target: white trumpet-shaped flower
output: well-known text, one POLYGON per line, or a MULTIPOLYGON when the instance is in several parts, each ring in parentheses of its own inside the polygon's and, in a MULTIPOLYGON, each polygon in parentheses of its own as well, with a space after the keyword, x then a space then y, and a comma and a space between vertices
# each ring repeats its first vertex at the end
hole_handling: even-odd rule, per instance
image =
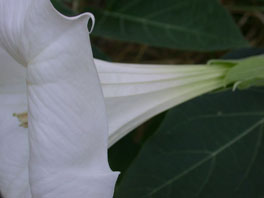
POLYGON ((86 27, 89 19, 93 19, 92 15, 88 13, 72 18, 64 17, 56 11, 49 0, 0 0, 0 16, 1 80, 0 150, 0 189, 5 198, 31 197, 36 198, 71 198, 76 197, 80 198, 89 197, 97 198, 112 197, 115 184, 118 174, 111 171, 108 164, 107 155, 107 147, 108 131, 104 100, 100 84, 94 63, 90 46, 89 33, 86 27), (21 130, 14 119, 10 117, 11 112, 28 111, 28 130, 21 130), (23 81, 18 86, 15 82, 21 77, 22 72, 26 72, 23 81), (7 83, 11 87, 6 87, 7 83), (10 76, 6 75, 10 72, 10 76))

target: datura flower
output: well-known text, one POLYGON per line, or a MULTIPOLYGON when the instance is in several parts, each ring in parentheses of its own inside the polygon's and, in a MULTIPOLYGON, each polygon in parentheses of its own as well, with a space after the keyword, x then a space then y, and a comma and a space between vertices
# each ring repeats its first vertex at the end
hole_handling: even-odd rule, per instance
POLYGON ((151 117, 171 107, 202 94, 225 86, 224 78, 230 69, 230 64, 216 64, 212 66, 189 66, 145 65, 114 63, 93 59, 87 27, 88 20, 94 20, 92 14, 87 13, 71 18, 63 16, 55 10, 49 0, 0 0, 0 147, 0 190, 5 198, 61 198, 85 197, 98 198, 112 197, 116 180, 119 173, 110 171, 107 159, 107 149, 130 131, 151 117))
POLYGON ((108 128, 103 95, 92 55, 87 25, 88 20, 93 20, 93 16, 88 13, 72 18, 64 17, 56 11, 49 0, 0 0, 0 33, 1 63, 1 85, 0 146, 0 189, 5 198, 31 197, 36 198, 83 198, 87 197, 94 198, 103 198, 112 197, 116 180, 119 173, 111 171, 108 164, 107 153, 108 128), (20 130, 16 122, 10 115, 14 112, 28 110, 28 130, 20 130), (17 86, 12 82, 8 88, 5 83, 11 82, 18 75, 24 66, 26 74, 24 83, 17 86), (6 69, 10 71, 10 76, 6 76, 6 69), (20 66, 16 72, 12 70, 20 66))

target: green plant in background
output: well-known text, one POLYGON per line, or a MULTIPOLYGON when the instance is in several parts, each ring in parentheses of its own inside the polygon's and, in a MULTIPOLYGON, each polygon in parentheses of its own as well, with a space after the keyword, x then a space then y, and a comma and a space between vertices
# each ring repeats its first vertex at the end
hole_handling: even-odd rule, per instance
MULTIPOLYGON (((109 161, 112 168, 121 172, 114 197, 159 197, 260 197, 264 195, 263 186, 264 173, 262 167, 264 162, 263 134, 263 109, 264 61, 263 55, 254 56, 237 59, 231 54, 228 60, 221 59, 211 60, 206 64, 178 65, 150 64, 152 65, 108 62, 97 59, 94 60, 103 92, 109 129, 108 147, 112 146, 109 152, 109 161), (152 117, 179 104, 165 115, 165 119, 157 118, 142 127, 133 134, 120 139, 152 117), (198 96, 213 91, 210 95, 198 96), (186 103, 181 104, 196 97, 197 98, 186 103), (123 153, 129 157, 122 157, 123 153)), ((249 43, 242 35, 239 29, 225 7, 232 9, 253 10, 255 15, 261 19, 261 9, 255 9, 261 5, 261 1, 253 3, 245 0, 241 6, 233 2, 229 6, 216 0, 190 0, 184 1, 154 0, 134 0, 130 1, 120 0, 91 1, 87 0, 52 0, 53 5, 62 13, 71 16, 88 10, 95 14, 96 24, 93 32, 95 44, 102 38, 113 39, 159 47, 211 52, 249 47, 249 43)), ((21 83, 25 78, 27 69, 9 65, 3 57, 0 76, 2 107, 4 111, 22 110, 24 114, 14 114, 20 119, 22 126, 27 127, 27 108, 25 102, 16 100, 17 96, 24 99, 25 93, 21 83)), ((5 163, 9 161, 5 157, 6 153, 2 152, 1 158, 5 159, 0 167, 0 178, 6 181, 0 181, 0 186, 7 197, 22 195, 29 196, 27 188, 34 183, 28 181, 24 174, 16 178, 11 176, 14 172, 10 171, 5 173, 5 163)), ((12 45, 3 41, 3 45, 19 63, 21 54, 13 50, 12 45)), ((97 45, 93 48, 95 57, 111 60, 110 56, 104 54, 97 45)), ((14 125, 16 117, 8 124, 15 130, 25 134, 26 129, 14 125)), ((112 194, 109 185, 106 192, 102 186, 103 195, 90 193, 97 198, 112 194)), ((25 135, 16 134, 20 139, 21 148, 26 146, 25 135)), ((44 196, 44 191, 40 193, 40 186, 34 186, 34 195, 44 196)), ((27 156, 17 167, 27 168, 27 156)), ((3 134, 3 145, 10 145, 8 137, 3 134)), ((36 137, 31 140, 33 144, 37 140, 43 145, 48 143, 36 137)), ((33 119, 31 114, 29 122, 36 124, 38 119, 33 119)), ((0 123, 3 130, 9 128, 4 123, 0 123)), ((34 112, 34 102, 29 103, 34 112)), ((10 157, 17 156, 10 150, 10 157)), ((57 197, 59 195, 56 190, 52 194, 57 197)), ((28 97, 32 99, 33 88, 28 97)), ((77 61, 77 54, 71 60, 77 61)), ((78 82, 80 78, 76 77, 74 81, 78 82)), ((34 115, 41 115, 38 110, 34 115)), ((36 176, 42 171, 35 171, 36 176)), ((115 48, 111 42, 110 49, 115 48)), ((66 119, 68 115, 60 114, 66 119)), ((30 136, 34 134, 31 127, 30 136)), ((95 120, 92 125, 100 122, 95 120)), ((65 145, 66 150, 72 151, 65 145)), ((47 188, 44 181, 43 188, 47 188)), ((37 77, 36 73, 30 75, 37 77)), ((243 23, 242 18, 238 23, 243 23)), ((76 36, 81 34, 76 31, 76 36)), ((52 187, 53 181, 48 186, 52 187)), ((2 34, 3 37, 9 34, 2 34)))

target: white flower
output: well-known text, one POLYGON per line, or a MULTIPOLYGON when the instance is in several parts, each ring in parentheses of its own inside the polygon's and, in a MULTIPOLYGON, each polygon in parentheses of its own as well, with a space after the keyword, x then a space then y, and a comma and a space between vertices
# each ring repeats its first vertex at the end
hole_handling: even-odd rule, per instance
POLYGON ((107 159, 107 125, 109 125, 109 137, 108 146, 112 145, 130 131, 151 117, 165 110, 192 98, 223 86, 223 78, 227 69, 221 66, 189 66, 145 65, 113 63, 98 60, 94 60, 101 81, 100 85, 95 68, 90 46, 89 36, 86 25, 91 15, 87 14, 72 18, 65 17, 56 12, 48 0, 0 0, 0 149, 0 188, 5 198, 76 197, 80 198, 85 197, 99 198, 112 197, 114 186, 118 173, 112 173, 108 166, 107 159), (22 122, 23 127, 16 117, 12 116, 15 112, 22 122), (29 128, 25 128, 28 120, 29 128), (106 115, 104 108, 106 104, 106 115), (101 91, 103 87, 103 96, 101 91))
POLYGON ((72 18, 65 17, 56 12, 49 0, 0 0, 0 37, 1 57, 1 77, 4 81, 12 83, 8 89, 5 85, 1 88, 1 106, 0 157, 1 161, 0 172, 0 188, 4 197, 9 198, 27 197, 40 198, 44 197, 55 198, 91 197, 95 198, 112 197, 115 183, 118 175, 110 170, 107 159, 107 143, 108 133, 103 94, 94 64, 91 50, 87 24, 92 15, 88 13, 72 18), (26 99, 28 104, 28 130, 18 130, 18 125, 10 116, 13 112, 25 110, 26 99), (19 79, 9 79, 5 73, 5 69, 9 70, 12 75, 21 75, 12 70, 15 63, 20 64, 20 71, 24 66, 26 70, 26 77, 23 84, 15 85, 14 81, 19 79), (15 92, 21 88, 22 93, 15 92))

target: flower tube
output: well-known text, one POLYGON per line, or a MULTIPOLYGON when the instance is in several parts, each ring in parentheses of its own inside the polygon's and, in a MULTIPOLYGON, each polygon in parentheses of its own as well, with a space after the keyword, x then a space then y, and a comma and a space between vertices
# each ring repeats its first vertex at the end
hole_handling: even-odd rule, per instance
POLYGON ((223 65, 216 66, 202 65, 150 65, 134 64, 112 63, 99 60, 95 60, 100 79, 103 89, 109 122, 109 146, 112 145, 132 130, 150 118, 174 106, 182 103, 193 98, 216 89, 224 87, 224 77, 227 73, 229 68, 223 65))

